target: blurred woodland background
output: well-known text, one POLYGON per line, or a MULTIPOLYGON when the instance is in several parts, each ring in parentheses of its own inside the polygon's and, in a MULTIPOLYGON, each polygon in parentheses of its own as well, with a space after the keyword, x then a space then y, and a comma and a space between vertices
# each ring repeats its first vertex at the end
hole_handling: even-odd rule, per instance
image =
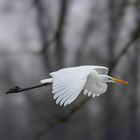
POLYGON ((82 140, 140 140, 140 64, 140 0, 0 0, 0 140, 69 140, 73 139, 82 140), (10 88, 16 85, 26 87, 39 84, 40 80, 49 77, 48 73, 64 67, 75 66, 80 65, 103 65, 110 68, 110 74, 114 76, 125 80, 129 82, 128 86, 116 84, 110 84, 107 93, 95 98, 88 98, 82 94, 78 98, 75 102, 66 108, 56 105, 51 93, 51 86, 44 87, 24 92, 7 95, 4 93, 10 88))

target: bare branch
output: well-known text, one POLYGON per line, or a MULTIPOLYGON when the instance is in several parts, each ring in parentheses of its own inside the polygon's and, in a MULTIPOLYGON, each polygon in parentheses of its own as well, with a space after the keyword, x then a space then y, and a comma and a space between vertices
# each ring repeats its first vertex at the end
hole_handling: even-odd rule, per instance
POLYGON ((56 67, 59 68, 63 67, 63 63, 64 59, 63 60, 64 52, 63 38, 64 30, 64 26, 67 13, 67 0, 60 0, 61 3, 60 4, 61 8, 60 6, 60 11, 59 18, 60 16, 58 23, 58 25, 56 33, 54 37, 55 37, 56 45, 55 51, 56 61, 56 65, 57 63, 56 67))
POLYGON ((119 62, 122 57, 132 45, 140 36, 140 22, 138 22, 138 25, 132 34, 132 37, 123 48, 122 50, 115 60, 112 62, 111 67, 112 69, 116 69, 115 68, 119 62))
POLYGON ((37 135, 34 140, 39 140, 44 134, 48 133, 48 131, 52 129, 54 127, 60 123, 63 123, 68 121, 73 115, 74 114, 86 104, 90 99, 88 96, 86 99, 85 97, 85 99, 81 101, 81 103, 73 108, 67 115, 62 117, 58 117, 58 116, 51 120, 49 124, 48 124, 46 128, 37 135))
POLYGON ((50 39, 46 39, 47 35, 47 30, 44 24, 43 20, 45 17, 44 8, 41 0, 33 0, 33 5, 36 6, 36 7, 38 11, 38 24, 40 31, 41 40, 42 44, 42 48, 40 52, 36 54, 41 54, 43 57, 44 62, 45 60, 45 64, 46 66, 48 71, 52 71, 52 66, 49 55, 48 50, 50 46, 53 42, 56 42, 56 52, 55 50, 56 62, 57 66, 55 67, 62 67, 63 65, 63 49, 64 51, 62 43, 63 35, 63 29, 65 21, 65 19, 67 12, 66 13, 67 9, 67 0, 60 0, 61 4, 60 2, 60 11, 58 20, 58 24, 56 28, 56 30, 52 38, 50 39))
MULTIPOLYGON (((53 36, 49 41, 45 41, 44 46, 41 51, 43 53, 45 53, 46 52, 48 48, 46 48, 54 42, 54 41, 59 40, 59 39, 61 36, 62 31, 64 22, 65 21, 66 9, 67 9, 66 6, 66 0, 61 0, 61 5, 59 17, 61 18, 59 18, 57 28, 53 36)), ((34 1, 38 1, 40 0, 36 0, 34 1)))
POLYGON ((47 70, 50 71, 52 70, 52 68, 48 52, 47 50, 49 45, 49 41, 47 41, 47 29, 44 23, 45 13, 43 5, 41 0, 33 0, 33 5, 36 7, 38 16, 37 17, 37 23, 40 33, 40 37, 42 45, 42 49, 40 53, 39 51, 39 55, 41 52, 43 59, 43 60, 47 70), (46 51, 43 51, 45 47, 46 51))

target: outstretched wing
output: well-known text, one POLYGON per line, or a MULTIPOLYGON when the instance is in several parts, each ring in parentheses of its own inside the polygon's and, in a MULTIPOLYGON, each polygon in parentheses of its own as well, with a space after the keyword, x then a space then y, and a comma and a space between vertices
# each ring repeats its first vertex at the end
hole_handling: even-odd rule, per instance
POLYGON ((49 74, 53 77, 53 89, 54 99, 56 99, 56 104, 64 105, 65 106, 73 102, 78 96, 83 89, 84 86, 86 81, 89 74, 93 68, 92 66, 88 67, 80 66, 82 67, 78 67, 68 68, 62 69, 55 72, 49 74))

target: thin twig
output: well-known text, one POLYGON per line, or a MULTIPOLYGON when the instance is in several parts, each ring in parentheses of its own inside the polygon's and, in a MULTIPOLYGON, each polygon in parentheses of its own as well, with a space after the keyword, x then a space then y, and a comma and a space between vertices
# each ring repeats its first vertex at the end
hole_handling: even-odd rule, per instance
POLYGON ((113 62, 111 65, 112 69, 116 69, 115 68, 117 65, 119 61, 122 57, 127 51, 135 41, 139 38, 140 34, 140 22, 138 22, 138 26, 137 27, 134 31, 132 35, 132 37, 123 48, 119 55, 117 57, 113 62))

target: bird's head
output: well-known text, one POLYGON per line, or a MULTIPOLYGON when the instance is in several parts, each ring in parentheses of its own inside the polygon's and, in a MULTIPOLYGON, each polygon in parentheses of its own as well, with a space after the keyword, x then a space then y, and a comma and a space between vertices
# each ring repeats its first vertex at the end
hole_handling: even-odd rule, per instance
POLYGON ((109 83, 115 83, 126 84, 127 86, 128 82, 123 80, 122 80, 112 77, 108 75, 100 75, 100 79, 101 77, 102 82, 109 83))

